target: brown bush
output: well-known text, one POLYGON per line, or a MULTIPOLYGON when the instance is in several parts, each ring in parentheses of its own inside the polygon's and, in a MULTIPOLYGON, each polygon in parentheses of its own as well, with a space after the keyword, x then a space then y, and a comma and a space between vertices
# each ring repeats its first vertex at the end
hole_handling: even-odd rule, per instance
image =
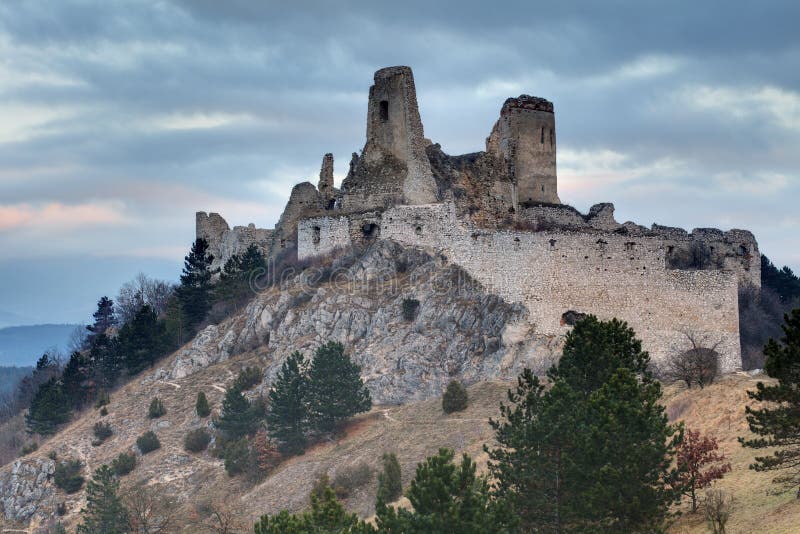
POLYGON ((367 484, 373 477, 374 471, 369 465, 362 461, 352 465, 343 467, 337 470, 332 485, 337 498, 343 499, 349 497, 353 491, 367 484))

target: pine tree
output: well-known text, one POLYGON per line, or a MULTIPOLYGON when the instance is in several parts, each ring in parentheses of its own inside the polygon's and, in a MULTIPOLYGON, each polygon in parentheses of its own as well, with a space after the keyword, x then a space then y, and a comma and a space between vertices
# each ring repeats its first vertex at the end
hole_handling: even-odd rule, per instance
POLYGON ((199 238, 193 244, 189 255, 185 257, 183 272, 180 278, 181 283, 176 292, 185 316, 187 324, 187 328, 191 330, 197 327, 204 319, 211 306, 212 298, 211 264, 214 257, 208 253, 209 244, 204 238, 199 238))
POLYGON ((94 323, 86 327, 89 332, 87 341, 91 347, 97 335, 106 333, 108 329, 117 324, 113 300, 105 296, 98 301, 97 310, 93 315, 94 323))
POLYGON ((48 381, 40 385, 30 404, 29 411, 25 418, 28 432, 46 435, 55 433, 58 425, 65 423, 69 420, 70 413, 69 402, 62 389, 61 383, 57 377, 51 377, 48 381))
POLYGON ((270 436, 278 442, 280 451, 285 454, 302 454, 306 444, 306 434, 308 423, 308 411, 306 405, 306 391, 308 386, 305 371, 306 364, 303 355, 299 352, 294 352, 287 358, 275 380, 269 394, 270 404, 266 415, 266 419, 270 436))
POLYGON ((233 441, 252 434, 256 432, 260 423, 258 414, 255 406, 249 402, 238 388, 234 387, 229 387, 223 400, 221 413, 219 418, 215 423, 216 427, 222 431, 226 440, 233 441))
POLYGON ((123 534, 129 532, 128 523, 128 512, 117 493, 119 489, 119 483, 116 479, 111 468, 106 465, 103 465, 95 471, 92 479, 87 485, 86 491, 87 495, 86 507, 80 511, 83 519, 77 530, 78 534, 123 534))
POLYGON ((200 391, 197 396, 196 403, 196 412, 199 417, 206 417, 210 415, 211 411, 207 398, 204 392, 200 391))
POLYGON ((98 385, 107 390, 113 387, 118 379, 124 367, 124 363, 119 352, 119 348, 116 339, 111 339, 105 333, 96 335, 89 352, 89 359, 91 362, 98 385))
POLYGON ((459 466, 453 463, 453 450, 441 449, 438 454, 428 458, 418 465, 415 476, 410 485, 407 495, 413 507, 413 511, 402 509, 395 510, 386 506, 379 497, 376 507, 378 532, 401 533, 457 532, 467 534, 502 533, 511 531, 509 522, 512 518, 503 512, 490 498, 488 484, 485 479, 476 476, 476 466, 465 453, 459 466))
POLYGON ((787 489, 797 488, 797 496, 800 500, 800 309, 796 309, 785 316, 785 323, 782 327, 784 335, 780 343, 770 339, 763 351, 766 357, 765 370, 769 376, 778 380, 776 385, 767 385, 761 382, 757 383, 757 390, 748 392, 749 398, 762 403, 769 403, 766 407, 756 408, 746 407, 747 418, 750 430, 759 437, 751 439, 739 438, 743 446, 758 449, 778 447, 770 456, 755 457, 756 462, 749 467, 757 471, 778 470, 782 473, 773 480, 787 489))
POLYGON ((319 496, 311 494, 311 509, 299 515, 290 514, 285 510, 274 516, 264 515, 254 526, 254 534, 303 534, 326 533, 349 534, 366 534, 376 532, 371 526, 359 520, 356 514, 347 512, 337 500, 334 491, 327 485, 319 496))
POLYGON ((63 370, 61 379, 62 389, 69 402, 70 407, 77 409, 81 407, 92 399, 95 392, 92 380, 94 372, 89 356, 80 352, 73 352, 63 370))
POLYGON ((168 349, 164 324, 158 320, 154 311, 149 305, 145 305, 137 311, 132 320, 127 323, 121 328, 117 339, 119 355, 124 362, 129 374, 135 374, 145 369, 165 353, 168 349))
POLYGON ((633 532, 648 532, 659 529, 677 493, 667 485, 674 481, 675 471, 669 467, 681 437, 679 428, 668 424, 664 409, 659 403, 661 388, 648 371, 649 357, 627 324, 616 320, 602 322, 590 316, 578 322, 567 338, 562 358, 547 374, 553 385, 548 391, 528 369, 521 375, 515 392, 509 392, 510 405, 501 407, 501 421, 492 421, 500 448, 489 450, 491 471, 497 481, 496 497, 509 503, 520 520, 523 531, 558 532, 566 530, 603 530, 633 532))
POLYGON ((355 414, 371 409, 371 396, 360 376, 360 367, 351 361, 339 342, 330 342, 317 349, 308 374, 308 401, 310 420, 314 429, 321 433, 330 433, 337 429, 338 424, 355 414))
POLYGON ((385 503, 394 502, 402 496, 402 491, 401 468, 399 462, 395 453, 385 453, 382 458, 383 464, 383 472, 379 475, 378 484, 378 499, 385 503))

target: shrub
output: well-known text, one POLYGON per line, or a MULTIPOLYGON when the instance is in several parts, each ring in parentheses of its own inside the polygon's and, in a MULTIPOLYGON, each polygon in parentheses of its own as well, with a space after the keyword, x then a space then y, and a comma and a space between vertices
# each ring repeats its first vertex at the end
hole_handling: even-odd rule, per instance
POLYGON ((229 476, 234 476, 243 473, 247 471, 251 460, 250 448, 246 438, 242 438, 226 444, 224 452, 224 463, 225 469, 229 476))
POLYGON ((137 438, 136 442, 137 446, 142 454, 146 454, 160 448, 161 444, 156 435, 153 431, 148 431, 137 438))
POLYGON ((185 437, 184 444, 185 450, 196 453, 204 451, 208 446, 211 440, 211 436, 205 428, 199 428, 189 431, 185 437))
POLYGON ((316 497, 317 499, 321 499, 326 489, 330 487, 331 485, 329 477, 327 473, 323 473, 319 474, 314 484, 310 493, 310 496, 316 497))
POLYGON ((373 477, 373 469, 363 461, 355 464, 338 469, 335 475, 332 486, 336 494, 337 498, 344 499, 351 495, 353 491, 367 484, 373 477))
POLYGON ((52 450, 47 454, 48 458, 54 461, 56 461, 58 456, 56 450, 52 450))
POLYGON ((148 417, 152 419, 158 418, 166 414, 166 410, 161 400, 157 398, 153 398, 149 406, 148 413, 148 417))
POLYGON ((106 407, 102 407, 99 412, 100 416, 104 416, 108 415, 108 411, 106 407))
POLYGON ((706 492, 704 503, 705 516, 712 534, 725 534, 726 530, 725 528, 735 504, 732 496, 728 495, 725 491, 717 489, 711 489, 706 492))
POLYGON ((56 510, 56 512, 58 516, 62 516, 66 515, 67 510, 66 503, 62 501, 58 503, 56 510))
POLYGON ((123 476, 131 472, 135 467, 137 462, 135 453, 121 453, 112 461, 111 466, 112 470, 119 476, 123 476))
POLYGON ((103 390, 98 393, 96 401, 94 405, 95 408, 102 408, 110 403, 110 398, 108 392, 103 390))
POLYGON ((379 475, 378 482, 378 498, 387 503, 396 501, 402 494, 401 468, 398 459, 394 453, 388 453, 383 455, 383 472, 379 475))
POLYGON ((403 314, 403 318, 407 321, 413 321, 416 317, 420 304, 419 300, 415 299, 408 298, 404 299, 402 304, 403 314))
POLYGON ((33 441, 30 442, 25 444, 21 449, 21 455, 24 456, 31 453, 37 451, 39 446, 37 442, 33 441))
POLYGON ((57 487, 64 490, 66 493, 71 494, 80 490, 84 482, 84 477, 80 474, 82 466, 80 460, 70 460, 60 463, 56 466, 54 476, 54 482, 57 487))
POLYGON ((112 427, 109 424, 101 422, 97 422, 93 428, 93 432, 99 443, 101 443, 113 435, 112 427))
POLYGON ((691 388, 692 384, 697 384, 701 389, 706 385, 712 384, 718 372, 718 354, 715 349, 719 343, 709 348, 702 345, 702 341, 697 339, 691 334, 686 334, 691 344, 691 348, 682 352, 676 351, 667 361, 663 370, 666 379, 685 382, 687 387, 691 388))
POLYGON ((246 391, 253 388, 262 381, 263 374, 261 369, 257 367, 244 367, 240 372, 234 383, 234 387, 238 388, 241 391, 246 391))
POLYGON ((198 393, 196 403, 196 412, 199 417, 203 418, 209 416, 211 412, 210 406, 207 399, 206 395, 202 391, 198 393))
POLYGON ((444 412, 448 414, 466 409, 468 402, 468 397, 466 389, 460 382, 453 380, 448 385, 442 399, 442 407, 444 412))

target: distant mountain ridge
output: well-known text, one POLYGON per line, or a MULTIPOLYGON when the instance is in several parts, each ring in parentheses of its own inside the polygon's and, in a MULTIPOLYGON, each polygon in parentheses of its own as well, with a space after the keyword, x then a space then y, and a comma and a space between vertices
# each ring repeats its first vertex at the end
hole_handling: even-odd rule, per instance
POLYGON ((0 365, 11 366, 26 366, 33 365, 44 351, 54 348, 62 352, 66 351, 70 335, 78 325, 74 324, 44 324, 38 325, 15 326, 0 328, 0 365))

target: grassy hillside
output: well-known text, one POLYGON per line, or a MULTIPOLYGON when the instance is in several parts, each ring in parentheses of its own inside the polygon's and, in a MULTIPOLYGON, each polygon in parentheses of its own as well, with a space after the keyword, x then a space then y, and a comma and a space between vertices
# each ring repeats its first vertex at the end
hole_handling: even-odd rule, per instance
MULTIPOLYGON (((111 424, 115 435, 98 447, 92 447, 92 425, 101 418, 96 410, 89 410, 30 455, 44 458, 54 449, 60 458, 80 458, 85 464, 84 474, 88 476, 94 469, 132 447, 137 436, 149 429, 156 431, 163 448, 140 458, 138 467, 122 480, 124 488, 141 479, 176 496, 181 504, 182 521, 193 532, 203 532, 197 524, 212 504, 224 507, 240 518, 242 532, 248 532, 257 516, 286 508, 295 512, 307 506, 309 491, 320 474, 327 473, 332 480, 340 470, 364 461, 377 471, 382 453, 397 452, 405 486, 412 479, 416 464, 443 446, 470 453, 484 470, 487 461, 481 447, 493 439, 487 419, 497 415, 497 408, 511 383, 498 381, 473 384, 469 387, 470 405, 466 411, 447 416, 442 413, 439 398, 397 406, 376 406, 371 412, 355 418, 344 438, 316 445, 303 455, 284 462, 264 481, 253 486, 240 477, 232 478, 225 473, 222 461, 207 452, 193 454, 183 451, 183 439, 188 430, 208 424, 210 418, 198 419, 193 410, 197 391, 204 391, 217 414, 225 387, 231 383, 242 366, 263 364, 268 355, 252 351, 207 368, 185 378, 172 381, 154 380, 144 373, 113 394, 108 415, 102 419, 111 424), (147 406, 154 395, 162 398, 168 413, 160 419, 150 420, 146 418, 147 406)), ((771 474, 756 473, 746 468, 755 454, 738 446, 736 438, 747 433, 744 411, 747 389, 753 389, 758 379, 736 373, 703 390, 687 390, 678 384, 665 387, 665 402, 672 420, 682 420, 689 426, 717 436, 734 469, 718 486, 732 492, 738 502, 728 532, 763 532, 790 533, 800 521, 800 503, 792 493, 772 495, 771 474)), ((377 483, 375 477, 344 501, 347 507, 365 517, 372 515, 377 483)), ((84 501, 82 492, 68 497, 59 490, 45 507, 64 502, 67 508, 66 523, 75 524, 84 501)), ((684 506, 684 513, 670 528, 672 533, 707 532, 701 513, 691 515, 684 506)))

